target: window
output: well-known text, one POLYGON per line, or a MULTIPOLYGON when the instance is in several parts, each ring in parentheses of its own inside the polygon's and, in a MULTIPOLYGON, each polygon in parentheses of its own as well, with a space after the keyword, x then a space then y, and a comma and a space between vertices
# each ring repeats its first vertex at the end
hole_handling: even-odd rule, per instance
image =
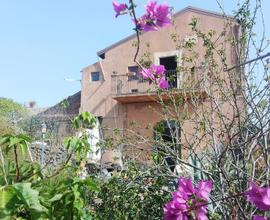
POLYGON ((155 148, 157 152, 161 155, 163 155, 164 160, 165 160, 167 165, 170 167, 171 171, 173 171, 175 167, 176 163, 176 160, 174 155, 170 155, 170 151, 167 150, 166 147, 170 147, 172 149, 176 152, 177 152, 181 159, 181 145, 180 147, 181 138, 180 127, 178 122, 174 120, 170 120, 166 121, 165 120, 158 122, 154 127, 154 138, 157 142, 157 146, 155 148))
POLYGON ((182 51, 180 50, 176 50, 174 51, 158 52, 154 53, 154 63, 157 65, 164 65, 166 70, 166 76, 169 81, 170 87, 171 88, 179 88, 181 84, 182 79, 182 75, 177 71, 177 67, 180 66, 180 62, 182 59, 182 51))
POLYGON ((129 66, 128 68, 128 72, 129 76, 128 77, 128 81, 132 81, 140 79, 139 78, 139 70, 138 66, 129 66))
POLYGON ((91 81, 93 82, 100 81, 100 72, 91 72, 91 81))

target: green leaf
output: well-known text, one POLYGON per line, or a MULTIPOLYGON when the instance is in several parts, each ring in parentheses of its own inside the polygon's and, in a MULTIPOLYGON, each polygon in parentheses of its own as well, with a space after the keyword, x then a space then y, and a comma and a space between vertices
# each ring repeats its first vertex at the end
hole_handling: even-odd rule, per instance
POLYGON ((91 190, 95 191, 99 191, 100 189, 98 184, 94 180, 89 177, 84 180, 83 181, 84 184, 88 186, 91 190))
POLYGON ((10 140, 9 147, 15 146, 17 144, 21 142, 21 139, 16 137, 11 137, 10 140))
POLYGON ((81 115, 83 120, 85 120, 89 119, 90 115, 90 113, 86 111, 87 112, 82 112, 81 115))
POLYGON ((40 204, 39 197, 39 193, 38 191, 31 188, 31 183, 17 183, 12 185, 12 186, 16 191, 17 195, 20 200, 24 205, 26 209, 30 211, 31 215, 36 218, 40 216, 40 214, 44 213, 47 211, 45 207, 40 204))
POLYGON ((50 199, 47 201, 52 202, 59 201, 61 198, 62 200, 63 194, 57 194, 50 199))
POLYGON ((7 136, 3 136, 1 137, 0 138, 0 145, 6 144, 8 141, 9 137, 7 136))
POLYGON ((26 142, 31 142, 32 141, 31 137, 28 136, 23 134, 19 134, 18 137, 26 142))
POLYGON ((3 136, 0 140, 0 145, 5 145, 5 152, 7 153, 15 146, 19 146, 23 154, 25 155, 27 151, 29 141, 31 140, 28 136, 20 134, 21 135, 15 135, 17 136, 11 135, 7 135, 3 136))
POLYGON ((16 191, 11 187, 7 186, 0 188, 0 219, 6 220, 13 219, 13 216, 17 209, 17 207, 20 202, 18 198, 17 199, 16 191))
POLYGON ((11 187, 5 186, 1 188, 0 189, 0 210, 3 209, 9 210, 10 209, 14 208, 14 204, 19 200, 16 200, 16 191, 11 187))
POLYGON ((26 142, 22 142, 21 144, 20 142, 20 148, 22 152, 23 155, 26 155, 28 147, 27 143, 26 142))

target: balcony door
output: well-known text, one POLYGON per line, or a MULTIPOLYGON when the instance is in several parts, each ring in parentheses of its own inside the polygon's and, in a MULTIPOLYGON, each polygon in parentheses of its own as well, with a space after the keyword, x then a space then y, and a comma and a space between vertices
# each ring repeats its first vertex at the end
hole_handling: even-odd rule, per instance
POLYGON ((177 66, 177 57, 175 56, 170 56, 166 57, 160 57, 159 60, 160 65, 164 65, 166 70, 166 76, 169 81, 170 87, 171 88, 177 88, 177 70, 176 72, 177 66))

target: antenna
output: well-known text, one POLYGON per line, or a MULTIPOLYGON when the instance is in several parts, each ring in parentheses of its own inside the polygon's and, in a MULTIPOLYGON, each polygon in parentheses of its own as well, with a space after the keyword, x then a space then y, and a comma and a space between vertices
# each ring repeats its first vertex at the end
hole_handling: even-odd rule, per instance
POLYGON ((74 82, 81 82, 81 80, 79 79, 77 79, 65 78, 65 81, 74 82))

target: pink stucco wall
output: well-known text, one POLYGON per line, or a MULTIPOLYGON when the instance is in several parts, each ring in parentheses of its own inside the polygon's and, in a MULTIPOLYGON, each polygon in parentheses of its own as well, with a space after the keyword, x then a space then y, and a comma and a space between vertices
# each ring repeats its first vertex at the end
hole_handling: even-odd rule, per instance
MULTIPOLYGON (((119 44, 107 50, 105 54, 105 59, 101 59, 98 62, 86 67, 81 71, 82 75, 81 111, 88 111, 97 116, 103 116, 103 126, 107 126, 113 128, 121 128, 119 129, 130 128, 135 129, 143 135, 152 135, 151 130, 145 128, 152 125, 161 120, 160 107, 156 102, 137 102, 133 100, 129 104, 121 103, 114 99, 111 90, 111 74, 123 74, 127 73, 127 67, 137 65, 133 62, 135 47, 131 45, 136 39, 134 37, 119 44), (93 71, 100 71, 102 74, 102 80, 98 82, 91 82, 90 78, 93 71), (132 121, 136 121, 137 125, 137 129, 130 126, 132 121)), ((188 36, 193 35, 190 25, 191 19, 195 16, 198 20, 199 28, 204 32, 211 30, 215 30, 217 35, 223 31, 226 20, 220 16, 193 8, 184 10, 176 15, 175 20, 175 26, 167 27, 155 32, 148 32, 141 35, 141 42, 140 55, 147 49, 146 44, 150 44, 151 59, 154 61, 154 53, 176 51, 176 45, 171 38, 171 34, 176 33, 181 41, 188 36)), ((235 59, 233 51, 229 43, 222 42, 226 52, 227 61, 229 66, 235 64, 235 59)), ((187 134, 192 135, 192 124, 187 121, 184 125, 187 134)), ((204 50, 200 42, 195 50, 202 54, 198 59, 203 60, 204 50)), ((231 114, 229 104, 223 108, 231 114)), ((223 79, 228 80, 224 73, 223 79)), ((207 105, 207 99, 202 105, 207 105)), ((184 52, 180 50, 180 55, 184 52)))

